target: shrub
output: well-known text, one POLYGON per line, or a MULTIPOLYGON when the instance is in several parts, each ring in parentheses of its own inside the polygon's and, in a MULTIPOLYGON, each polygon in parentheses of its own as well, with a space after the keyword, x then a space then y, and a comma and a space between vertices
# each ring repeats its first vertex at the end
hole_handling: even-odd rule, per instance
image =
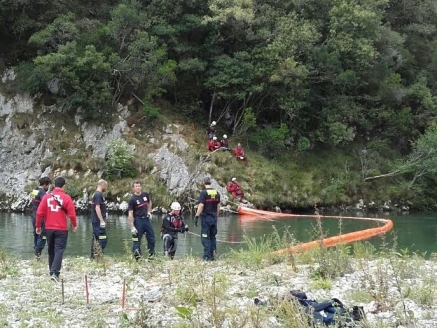
POLYGON ((106 163, 106 168, 108 179, 114 178, 131 177, 135 177, 137 172, 132 163, 133 158, 134 154, 132 147, 123 139, 117 139, 109 142, 109 146, 108 155, 106 163))

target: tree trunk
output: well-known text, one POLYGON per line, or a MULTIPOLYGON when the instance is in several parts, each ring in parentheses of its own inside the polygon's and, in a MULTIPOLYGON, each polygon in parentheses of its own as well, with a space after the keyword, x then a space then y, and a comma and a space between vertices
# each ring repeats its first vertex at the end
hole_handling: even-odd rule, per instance
POLYGON ((215 91, 214 91, 211 102, 210 106, 209 115, 209 120, 208 125, 210 125, 212 121, 212 115, 213 107, 215 99, 215 91))
POLYGON ((395 176, 403 173, 404 172, 400 170, 396 170, 389 173, 376 176, 368 177, 364 179, 363 180, 363 181, 367 181, 380 178, 387 177, 395 176))

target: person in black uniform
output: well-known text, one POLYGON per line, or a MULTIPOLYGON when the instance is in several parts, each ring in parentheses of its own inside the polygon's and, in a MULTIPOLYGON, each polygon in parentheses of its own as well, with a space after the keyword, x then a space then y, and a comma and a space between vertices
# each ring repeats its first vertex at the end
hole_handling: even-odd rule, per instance
POLYGON ((35 229, 36 217, 36 213, 39 205, 42 199, 48 190, 51 183, 50 177, 44 177, 39 179, 39 187, 37 187, 31 192, 33 213, 32 211, 32 219, 34 239, 34 251, 36 259, 40 260, 42 251, 44 249, 46 242, 46 233, 43 220, 42 225, 42 234, 37 234, 35 229))
POLYGON ((146 235, 149 256, 155 256, 155 235, 150 219, 150 212, 152 204, 149 194, 142 191, 141 182, 137 180, 133 182, 133 189, 134 193, 131 197, 128 203, 128 217, 132 235, 133 247, 132 251, 135 258, 138 261, 141 257, 141 243, 142 235, 146 235))
POLYGON ((215 259, 216 249, 217 219, 220 212, 220 196, 219 192, 211 187, 211 181, 210 177, 205 177, 204 180, 205 189, 201 191, 198 202, 199 202, 195 218, 195 226, 197 227, 199 217, 201 217, 201 239, 204 250, 203 259, 206 261, 212 261, 215 259))
POLYGON ((106 191, 108 185, 107 181, 101 179, 98 182, 96 191, 94 192, 91 204, 91 219, 93 232, 91 244, 91 254, 90 258, 93 259, 96 254, 102 253, 105 248, 107 244, 106 226, 107 210, 106 200, 103 193, 106 191))
POLYGON ((188 224, 187 226, 180 215, 181 205, 177 202, 173 202, 170 207, 171 211, 163 217, 162 228, 162 236, 165 256, 169 256, 173 260, 177 247, 178 233, 183 233, 189 231, 188 224))

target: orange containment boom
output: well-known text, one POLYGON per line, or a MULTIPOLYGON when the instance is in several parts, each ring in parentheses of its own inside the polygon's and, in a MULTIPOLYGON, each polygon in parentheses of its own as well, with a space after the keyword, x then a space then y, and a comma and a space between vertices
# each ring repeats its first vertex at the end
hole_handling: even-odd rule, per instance
POLYGON ((385 234, 393 228, 393 223, 391 219, 368 218, 355 217, 311 215, 301 215, 282 213, 278 213, 260 210, 258 210, 240 206, 238 209, 238 214, 245 216, 257 217, 261 219, 271 218, 302 217, 321 218, 319 219, 328 218, 334 218, 349 219, 371 221, 379 222, 384 224, 383 226, 357 231, 323 239, 304 243, 276 251, 275 253, 280 254, 291 252, 296 252, 309 250, 309 249, 322 246, 327 247, 335 246, 341 244, 345 244, 367 239, 381 234, 385 234))

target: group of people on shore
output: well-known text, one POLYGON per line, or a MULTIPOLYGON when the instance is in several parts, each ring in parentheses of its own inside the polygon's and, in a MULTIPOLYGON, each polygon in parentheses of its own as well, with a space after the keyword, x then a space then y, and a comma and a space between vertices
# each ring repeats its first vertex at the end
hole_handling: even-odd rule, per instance
MULTIPOLYGON (((51 181, 48 177, 39 179, 39 186, 31 192, 33 208, 32 221, 34 229, 34 247, 36 259, 40 259, 46 243, 48 250, 48 259, 50 279, 58 282, 61 269, 63 256, 67 243, 69 229, 67 220, 68 216, 75 233, 78 225, 75 207, 72 199, 64 190, 66 179, 58 176, 54 181, 54 188, 49 192, 51 181)), ((145 236, 147 243, 147 248, 150 258, 155 257, 155 234, 151 221, 151 212, 152 202, 149 194, 142 190, 142 184, 138 179, 132 183, 133 193, 128 202, 128 219, 132 236, 132 255, 138 261, 142 256, 141 245, 142 237, 145 236)), ((204 250, 202 258, 206 261, 215 261, 216 250, 217 218, 220 213, 220 195, 218 191, 211 187, 211 179, 207 177, 203 180, 205 188, 200 192, 194 224, 197 228, 199 219, 201 220, 201 240, 204 250)), ((107 244, 106 226, 107 222, 107 208, 104 194, 108 186, 108 182, 100 179, 91 201, 91 211, 92 237, 90 258, 94 259, 97 255, 102 254, 107 244)), ((165 255, 173 260, 177 247, 178 233, 188 232, 189 228, 181 216, 181 205, 175 201, 170 205, 170 212, 162 217, 161 236, 163 242, 165 255)))
MULTIPOLYGON (((210 152, 219 151, 231 151, 228 136, 224 134, 219 142, 216 135, 216 131, 217 125, 216 121, 212 121, 210 125, 207 129, 207 133, 209 141, 208 140, 207 148, 210 152)), ((247 158, 241 143, 238 143, 233 150, 234 155, 237 161, 247 164, 247 158)))

